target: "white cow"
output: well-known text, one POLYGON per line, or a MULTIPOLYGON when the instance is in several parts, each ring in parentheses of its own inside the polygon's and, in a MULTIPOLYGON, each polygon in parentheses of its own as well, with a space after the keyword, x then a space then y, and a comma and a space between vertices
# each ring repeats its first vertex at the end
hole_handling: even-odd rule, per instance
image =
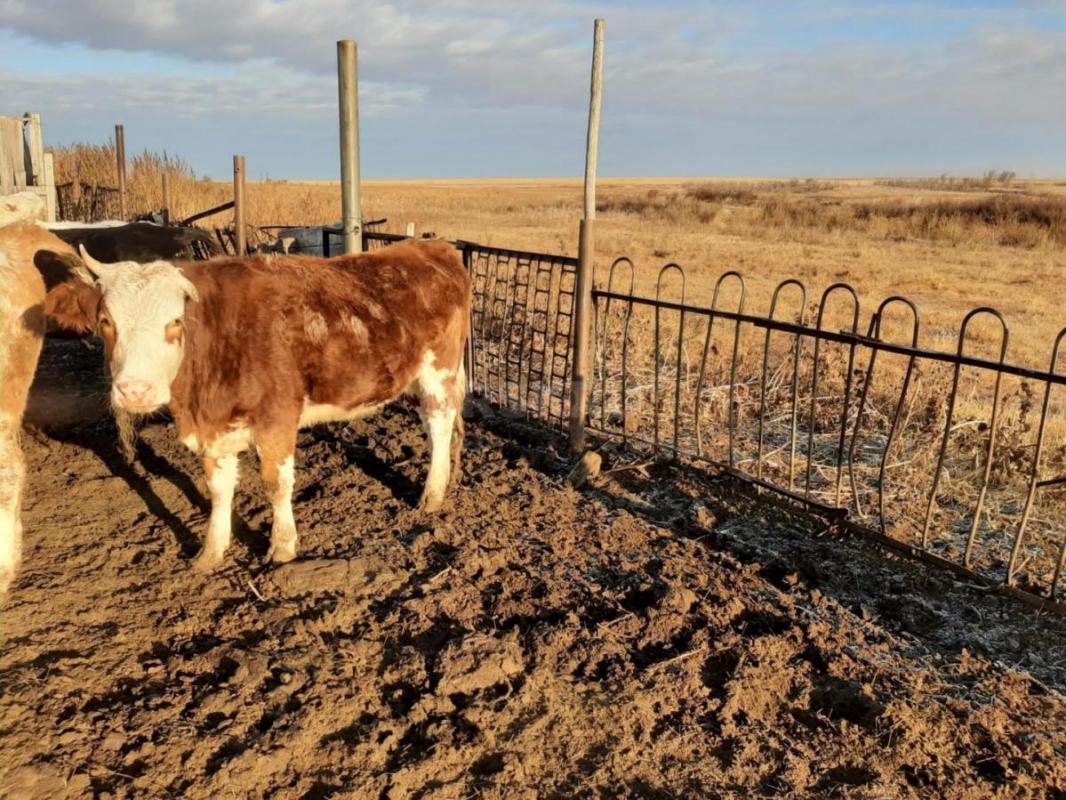
POLYGON ((21 192, 0 197, 0 227, 19 221, 26 221, 43 220, 47 213, 45 199, 35 193, 29 192, 21 192))

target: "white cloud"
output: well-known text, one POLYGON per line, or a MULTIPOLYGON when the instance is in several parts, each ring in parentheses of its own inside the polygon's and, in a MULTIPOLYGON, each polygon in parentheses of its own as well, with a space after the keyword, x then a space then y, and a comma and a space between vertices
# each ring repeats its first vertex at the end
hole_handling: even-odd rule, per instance
POLYGON ((445 48, 445 52, 450 55, 460 56, 477 55, 485 53, 491 50, 494 46, 491 42, 481 39, 459 39, 448 43, 445 48))
MULTIPOLYGON (((5 101, 13 108, 40 108, 43 100, 49 110, 63 112, 98 109, 144 113, 163 113, 177 117, 209 116, 220 120, 252 113, 274 116, 280 121, 293 118, 318 119, 332 118, 336 113, 336 86, 318 77, 286 75, 275 66, 253 62, 224 79, 173 75, 130 76, 116 75, 33 74, 0 68, 0 82, 5 88, 5 101)), ((370 119, 423 103, 424 93, 419 89, 363 81, 360 86, 360 113, 370 119)))
MULTIPOLYGON (((748 142, 764 141, 768 131, 796 143, 800 135, 849 147, 886 136, 917 143, 950 130, 1000 130, 1014 140, 1039 128, 1066 128, 1066 41, 1059 31, 1066 22, 1066 4, 1032 2, 994 8, 958 3, 915 2, 854 4, 831 0, 745 4, 730 2, 685 3, 552 0, 532 3, 509 0, 287 0, 83 0, 0 0, 0 26, 47 46, 78 44, 97 52, 118 51, 168 56, 180 66, 170 75, 83 74, 73 62, 68 73, 43 78, 0 58, 0 75, 6 102, 23 107, 99 108, 153 109, 162 114, 231 116, 265 111, 284 117, 332 120, 336 106, 334 40, 347 36, 359 41, 362 109, 365 116, 474 111, 480 123, 526 116, 530 132, 547 113, 580 121, 587 96, 592 16, 607 17, 605 124, 622 132, 633 121, 660 128, 749 129, 748 142), (180 63, 196 64, 196 77, 181 73, 180 63), (849 39, 847 25, 859 26, 866 33, 849 39), (213 64, 217 77, 204 76, 203 64, 213 64)), ((631 142, 630 147, 655 148, 656 142, 631 142)))

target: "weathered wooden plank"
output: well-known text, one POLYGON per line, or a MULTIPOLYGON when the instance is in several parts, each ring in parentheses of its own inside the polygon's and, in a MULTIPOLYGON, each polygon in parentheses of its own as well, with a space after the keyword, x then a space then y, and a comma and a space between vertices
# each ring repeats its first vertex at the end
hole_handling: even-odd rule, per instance
POLYGON ((10 193, 26 186, 25 161, 25 145, 22 130, 23 125, 22 118, 0 117, 0 184, 4 187, 5 193, 10 193))
POLYGON ((44 186, 44 156, 41 120, 40 114, 28 114, 26 118, 26 140, 28 148, 29 166, 27 175, 29 184, 37 186, 44 186))
POLYGON ((45 195, 48 221, 56 221, 57 217, 57 198, 54 175, 54 158, 52 153, 44 153, 43 178, 43 188, 46 193, 45 195))

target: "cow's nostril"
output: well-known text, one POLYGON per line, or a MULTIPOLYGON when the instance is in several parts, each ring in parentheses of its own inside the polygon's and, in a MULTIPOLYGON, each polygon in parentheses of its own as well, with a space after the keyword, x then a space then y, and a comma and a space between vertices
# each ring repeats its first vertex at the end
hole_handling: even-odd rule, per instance
POLYGON ((146 381, 131 380, 118 383, 116 387, 120 395, 127 401, 133 401, 142 400, 148 395, 150 388, 150 383, 146 381))

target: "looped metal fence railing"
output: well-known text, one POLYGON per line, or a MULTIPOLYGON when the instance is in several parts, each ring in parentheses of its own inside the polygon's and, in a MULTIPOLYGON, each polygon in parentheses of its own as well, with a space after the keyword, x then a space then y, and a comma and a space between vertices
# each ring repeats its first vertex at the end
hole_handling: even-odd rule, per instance
POLYGON ((865 533, 890 547, 949 568, 981 583, 1062 611, 1062 577, 1066 559, 1066 393, 1054 390, 1066 384, 1059 362, 1066 329, 1057 338, 1047 372, 1007 363, 1008 328, 1002 315, 992 308, 976 308, 962 320, 954 353, 920 348, 920 314, 914 302, 896 295, 883 301, 872 315, 865 336, 859 332, 861 310, 858 293, 846 283, 832 284, 810 305, 806 287, 798 280, 785 280, 774 289, 765 316, 746 312, 749 291, 739 273, 728 272, 715 282, 709 307, 690 304, 684 269, 671 263, 659 271, 654 297, 636 295, 633 262, 621 258, 611 267, 606 288, 593 290, 595 356, 589 418, 589 430, 663 458, 683 458, 712 463, 741 478, 826 514, 836 525, 865 533), (761 347, 742 344, 752 330, 761 332, 761 347), (993 351, 990 358, 973 354, 979 345, 993 351))

